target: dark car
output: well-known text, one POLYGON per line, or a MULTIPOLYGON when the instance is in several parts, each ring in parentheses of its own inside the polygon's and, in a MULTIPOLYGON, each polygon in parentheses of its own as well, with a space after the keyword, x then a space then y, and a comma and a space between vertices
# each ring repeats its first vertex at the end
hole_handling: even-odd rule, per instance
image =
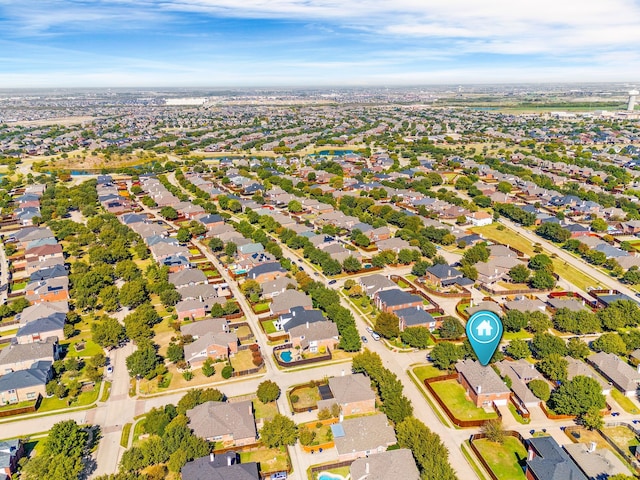
POLYGON ((336 284, 337 282, 337 280, 331 280, 327 283, 330 285, 336 284))
POLYGON ((361 339, 363 343, 368 343, 368 338, 367 340, 366 336, 361 336, 361 339))

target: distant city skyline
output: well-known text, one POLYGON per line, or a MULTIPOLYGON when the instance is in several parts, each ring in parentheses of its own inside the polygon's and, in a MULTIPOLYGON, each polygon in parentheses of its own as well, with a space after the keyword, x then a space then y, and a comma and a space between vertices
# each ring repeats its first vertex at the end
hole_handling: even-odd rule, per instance
POLYGON ((575 0, 553 1, 461 0, 167 0, 96 0, 92 1, 30 0, 23 2, 0 0, 0 88, 39 87, 219 87, 356 86, 533 82, 626 82, 640 86, 640 3, 633 0, 575 0))

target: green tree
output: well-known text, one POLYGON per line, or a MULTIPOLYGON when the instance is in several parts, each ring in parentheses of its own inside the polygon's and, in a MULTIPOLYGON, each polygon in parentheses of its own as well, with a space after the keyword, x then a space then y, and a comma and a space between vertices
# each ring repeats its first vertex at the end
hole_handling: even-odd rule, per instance
POLYGON ((548 403, 550 407, 555 413, 566 415, 581 415, 593 409, 602 410, 606 405, 605 397, 602 393, 600 384, 593 378, 582 376, 576 376, 573 379, 563 383, 556 389, 552 393, 548 403))
POLYGON ((395 314, 387 312, 380 312, 376 318, 375 325, 376 332, 384 337, 389 339, 398 337, 400 332, 399 327, 399 318, 395 314))
POLYGON ((55 424, 51 429, 45 443, 45 453, 52 455, 77 456, 81 456, 86 445, 88 437, 88 433, 83 429, 73 420, 67 420, 55 424))
POLYGON ((591 408, 591 409, 581 414, 578 420, 579 423, 589 430, 600 430, 604 425, 604 420, 602 412, 596 408, 591 408))
POLYGON ((528 265, 530 269, 535 270, 533 271, 545 270, 553 272, 553 263, 551 259, 548 255, 544 254, 537 254, 531 258, 528 265))
POLYGON ((529 269, 525 265, 521 264, 513 267, 509 270, 509 276, 514 283, 525 283, 529 280, 530 273, 529 269))
POLYGON ((506 348, 506 352, 508 356, 516 360, 521 359, 528 358, 531 354, 528 343, 524 340, 520 339, 513 339, 506 348))
POLYGON ((508 310, 502 319, 503 325, 506 331, 511 332, 519 332, 528 325, 528 317, 525 313, 518 310, 508 310))
POLYGON ((271 421, 266 421, 260 433, 260 437, 262 441, 268 448, 273 448, 296 444, 298 436, 298 430, 296 424, 289 418, 281 414, 276 414, 271 421))
POLYGON ((173 207, 167 206, 162 208, 159 212, 161 216, 167 220, 176 220, 178 217, 178 213, 173 207))
POLYGON ((203 373, 205 377, 210 377, 215 374, 215 368, 213 364, 213 360, 211 358, 207 358, 203 364, 202 367, 202 373, 203 373))
POLYGON ((443 339, 457 339, 462 337, 465 333, 465 329, 458 319, 448 316, 443 319, 442 324, 439 330, 440 337, 443 339))
POLYGON ((237 250, 237 245, 233 242, 228 242, 225 246, 224 250, 226 255, 229 257, 233 257, 236 254, 237 250))
POLYGON ((612 353, 618 355, 626 355, 627 351, 626 345, 622 337, 617 333, 605 333, 592 342, 592 349, 598 352, 612 353))
POLYGON ((300 201, 296 200, 291 200, 288 204, 287 208, 289 212, 294 213, 298 213, 303 211, 303 207, 300 201))
POLYGON ((430 342, 430 333, 428 329, 424 327, 417 326, 415 327, 407 327, 400 335, 403 342, 409 345, 414 348, 418 348, 423 349, 428 347, 430 342))
POLYGON ((573 358, 582 360, 589 356, 591 352, 587 344, 579 338, 573 336, 567 343, 567 354, 573 358))
POLYGON ((411 451, 418 467, 421 473, 421 479, 426 480, 457 480, 457 476, 448 461, 449 452, 442 442, 439 436, 431 431, 430 429, 417 419, 413 417, 408 417, 396 425, 396 434, 398 445, 411 451))
POLYGON ((139 376, 143 377, 147 377, 152 374, 158 362, 158 357, 155 348, 150 344, 139 345, 139 349, 134 352, 126 358, 126 362, 127 368, 131 377, 139 376))
POLYGON ((184 359, 184 351, 182 346, 176 343, 170 342, 167 349, 167 357, 171 362, 176 363, 184 359))
POLYGON ((349 256, 343 261, 342 268, 345 272, 350 273, 356 272, 362 269, 362 265, 360 261, 356 258, 352 256, 349 256))
POLYGON ((191 238, 191 232, 188 228, 184 227, 180 227, 176 235, 177 240, 181 243, 185 243, 189 241, 191 238))
POLYGON ((550 386, 546 381, 539 379, 535 379, 530 381, 527 385, 531 391, 536 397, 545 402, 549 400, 551 393, 550 386))
POLYGON ((557 354, 552 353, 544 358, 536 364, 538 370, 542 373, 549 379, 553 381, 564 381, 567 379, 568 371, 568 361, 563 357, 557 354))
POLYGON ((193 389, 188 391, 178 402, 176 406, 176 410, 178 414, 184 416, 188 410, 209 401, 219 402, 225 399, 224 394, 218 390, 213 388, 208 388, 206 389, 193 389))
POLYGON ((495 442, 501 444, 504 442, 506 435, 505 431, 503 427, 501 419, 491 419, 484 423, 481 428, 481 431, 486 437, 489 441, 495 442))
POLYGON ((103 321, 92 323, 91 328, 92 336, 92 340, 102 348, 114 348, 126 340, 125 328, 115 319, 111 317, 103 317, 103 321))
POLYGON ((257 394, 258 399, 264 404, 275 401, 279 398, 281 392, 279 386, 275 382, 268 380, 262 382, 258 385, 257 394))
POLYGON ((590 226, 593 231, 598 232, 603 232, 607 231, 608 227, 608 225, 606 221, 600 218, 596 218, 591 222, 590 226))
POLYGON ((420 277, 425 275, 427 270, 430 266, 430 263, 427 261, 418 261, 413 265, 411 273, 416 276, 420 277))
POLYGON ((536 358, 541 359, 546 357, 552 354, 556 354, 560 356, 565 356, 567 353, 567 348, 565 342, 560 338, 546 332, 537 334, 534 337, 531 344, 533 352, 536 358))
POLYGON ((529 283, 531 287, 536 289, 543 290, 550 290, 555 287, 556 281, 552 274, 545 270, 537 270, 530 279, 529 283))
POLYGON ((145 302, 148 298, 146 282, 143 280, 134 280, 124 284, 120 289, 118 297, 122 305, 130 307, 136 307, 145 302))
POLYGON ((436 344, 430 354, 431 360, 435 366, 442 370, 450 370, 455 363, 463 357, 463 352, 459 346, 450 342, 441 342, 436 344))
POLYGON ((222 251, 224 247, 224 245, 221 239, 217 238, 213 238, 209 241, 208 245, 210 249, 214 252, 222 251))

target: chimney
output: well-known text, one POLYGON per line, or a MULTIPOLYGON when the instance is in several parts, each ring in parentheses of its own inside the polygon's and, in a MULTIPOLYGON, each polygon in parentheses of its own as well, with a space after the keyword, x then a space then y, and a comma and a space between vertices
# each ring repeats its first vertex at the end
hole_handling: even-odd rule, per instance
POLYGON ((306 325, 307 330, 309 327, 309 323, 307 320, 306 325))
POLYGON ((482 390, 481 384, 480 386, 479 384, 476 388, 476 390, 477 394, 481 394, 482 390))
POLYGON ((595 452, 596 448, 596 442, 592 442, 594 441, 590 442, 588 452, 591 453, 595 452))
POLYGON ((212 452, 211 451, 209 458, 210 456, 210 462, 212 462, 213 463, 215 458, 215 454, 212 452))
POLYGON ((535 454, 532 448, 531 447, 528 449, 527 456, 527 461, 532 461, 535 456, 535 454))
POLYGON ((366 462, 365 467, 365 474, 367 474, 367 476, 370 472, 369 462, 366 462))

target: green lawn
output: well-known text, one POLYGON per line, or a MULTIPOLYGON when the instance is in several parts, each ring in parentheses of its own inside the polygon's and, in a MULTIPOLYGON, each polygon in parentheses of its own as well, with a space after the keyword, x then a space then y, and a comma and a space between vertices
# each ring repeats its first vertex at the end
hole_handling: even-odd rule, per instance
POLYGON ((126 423, 123 427, 122 435, 121 436, 120 445, 124 448, 128 448, 128 442, 131 430, 132 424, 133 423, 126 423))
POLYGON ((255 451, 245 452, 240 453, 241 463, 255 462, 259 463, 261 472, 271 472, 287 470, 289 465, 289 458, 285 448, 267 448, 265 447, 255 451))
POLYGON ((515 407, 512 403, 508 403, 508 407, 511 413, 516 420, 517 421, 522 424, 528 424, 530 423, 530 419, 525 418, 520 415, 515 407))
POLYGON ((527 452, 524 446, 514 437, 506 437, 504 443, 500 444, 483 439, 474 441, 474 444, 495 475, 501 480, 525 480, 525 476, 520 464, 527 458, 527 452))
POLYGON ((508 341, 508 340, 519 339, 530 339, 534 336, 531 333, 525 330, 521 330, 517 332, 509 332, 505 331, 503 335, 503 340, 508 341))
POLYGON ((110 393, 111 386, 111 382, 107 381, 104 383, 104 387, 102 395, 100 399, 101 402, 105 402, 108 400, 110 393))
POLYGON ((494 411, 488 412, 481 408, 476 407, 476 405, 466 398, 465 389, 454 379, 432 383, 431 385, 436 393, 440 398, 448 407, 457 419, 464 420, 477 420, 497 418, 497 415, 494 411))
POLYGON ((298 402, 294 403, 292 402, 295 407, 300 408, 308 408, 316 406, 321 399, 318 387, 313 387, 305 387, 296 389, 291 392, 290 395, 297 395, 299 399, 298 402))
POLYGON ((400 279, 397 283, 398 287, 402 289, 404 289, 409 287, 409 284, 401 280, 400 279))
POLYGON ((27 285, 27 282, 25 281, 21 281, 23 282, 14 282, 12 285, 12 289, 11 287, 12 292, 24 289, 27 285))
POLYGON ((104 353, 104 349, 92 341, 88 339, 84 340, 77 337, 74 337, 69 340, 60 343, 62 346, 66 346, 67 348, 66 358, 71 357, 91 357, 99 353, 104 353), (78 340, 84 341, 86 347, 80 351, 76 350, 75 346, 78 342, 78 340))
POLYGON ((267 321, 265 321, 261 322, 261 323, 266 334, 272 334, 277 332, 276 328, 272 319, 267 321))
POLYGON ((258 419, 271 420, 278 412, 277 406, 275 402, 271 402, 266 404, 262 403, 259 399, 255 399, 251 402, 253 403, 254 413, 255 418, 258 419))
POLYGON ((255 305, 254 309, 257 314, 263 313, 269 311, 270 307, 270 304, 266 302, 255 305))
POLYGON ((16 403, 0 406, 0 411, 8 411, 22 408, 29 407, 35 404, 35 400, 26 400, 28 401, 24 401, 16 403))
POLYGON ((38 409, 38 413, 52 411, 61 409, 77 407, 90 405, 97 400, 100 389, 100 382, 97 382, 93 390, 80 393, 77 400, 68 405, 68 398, 60 399, 56 397, 44 398, 43 399, 38 409))
POLYGON ((611 395, 613 398, 627 413, 636 414, 640 413, 635 403, 630 399, 624 395, 618 390, 616 388, 612 388, 611 395))
POLYGON ((447 372, 439 369, 432 365, 427 365, 423 366, 417 367, 413 369, 414 374, 419 378, 422 383, 426 378, 431 378, 447 374, 447 372))

